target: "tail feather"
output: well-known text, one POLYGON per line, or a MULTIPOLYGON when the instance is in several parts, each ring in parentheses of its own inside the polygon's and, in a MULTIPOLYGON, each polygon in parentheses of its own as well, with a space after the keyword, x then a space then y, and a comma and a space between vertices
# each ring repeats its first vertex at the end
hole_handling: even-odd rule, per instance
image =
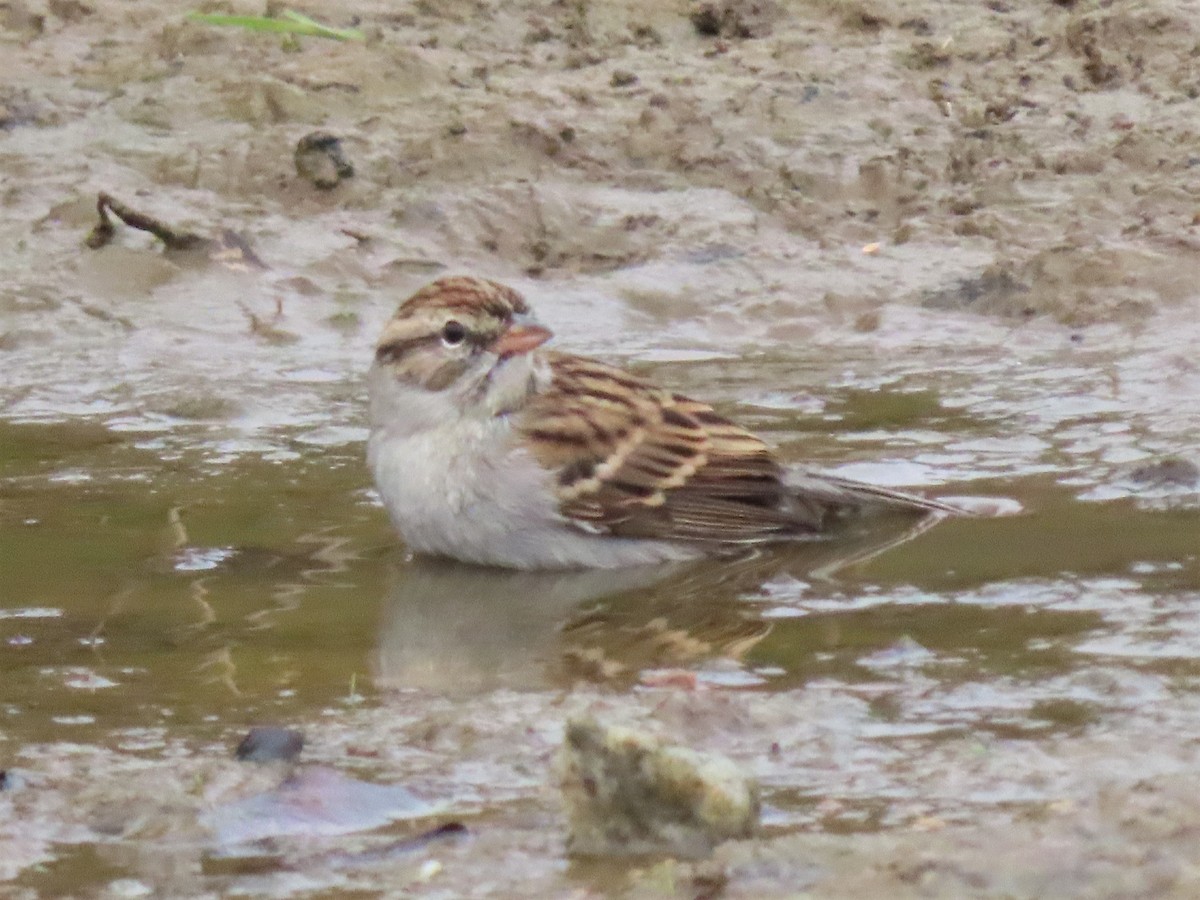
POLYGON ((809 470, 796 470, 788 473, 785 482, 797 501, 804 505, 819 504, 838 509, 854 509, 866 507, 880 509, 905 510, 946 515, 969 516, 975 513, 960 506, 902 491, 809 470))

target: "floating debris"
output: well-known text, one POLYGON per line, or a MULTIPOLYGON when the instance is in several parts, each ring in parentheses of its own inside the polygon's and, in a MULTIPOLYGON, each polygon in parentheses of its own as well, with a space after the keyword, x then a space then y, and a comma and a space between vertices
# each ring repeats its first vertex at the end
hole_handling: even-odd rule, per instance
POLYGON ((212 831, 218 843, 229 851, 248 843, 268 838, 334 835, 372 829, 396 820, 422 817, 435 814, 438 810, 402 786, 375 784, 351 778, 327 767, 312 767, 295 772, 274 789, 215 808, 202 816, 202 824, 212 831))

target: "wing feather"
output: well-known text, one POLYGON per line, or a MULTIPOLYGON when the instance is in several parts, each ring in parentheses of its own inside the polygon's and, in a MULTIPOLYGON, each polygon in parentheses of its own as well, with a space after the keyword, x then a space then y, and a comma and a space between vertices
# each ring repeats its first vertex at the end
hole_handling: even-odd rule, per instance
POLYGON ((709 405, 671 392, 603 363, 566 354, 550 353, 551 384, 520 413, 518 425, 540 463, 556 473, 556 490, 562 515, 588 532, 716 544, 748 544, 796 537, 822 530, 837 514, 871 504, 922 512, 958 512, 948 505, 895 491, 810 472, 786 473, 763 440, 717 414, 709 405))
POLYGON ((521 413, 520 426, 541 463, 557 473, 557 489, 562 515, 590 530, 600 529, 614 535, 725 543, 758 542, 816 529, 821 521, 797 515, 789 502, 781 468, 764 442, 715 413, 710 406, 669 392, 603 363, 563 354, 548 354, 553 375, 551 385, 521 413))

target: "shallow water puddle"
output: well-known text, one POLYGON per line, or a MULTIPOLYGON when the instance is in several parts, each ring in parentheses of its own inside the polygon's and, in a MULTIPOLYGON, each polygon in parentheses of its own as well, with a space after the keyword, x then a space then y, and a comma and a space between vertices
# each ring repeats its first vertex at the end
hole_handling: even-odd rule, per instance
MULTIPOLYGON (((1139 445, 1138 432, 1107 429, 1108 409, 1030 405, 1023 392, 1005 402, 972 396, 963 373, 875 372, 861 359, 830 388, 828 372, 785 359, 664 364, 656 374, 718 401, 720 408, 768 434, 786 453, 885 483, 922 483, 934 493, 1005 496, 1027 511, 1010 517, 951 520, 910 538, 895 524, 738 559, 618 573, 505 573, 403 556, 368 488, 359 441, 310 441, 311 429, 263 430, 239 449, 199 426, 153 433, 105 422, 0 424, 0 645, 4 765, 36 771, 40 746, 63 741, 150 758, 180 752, 222 755, 255 722, 319 723, 402 700, 410 718, 440 703, 470 724, 497 691, 544 698, 532 726, 554 733, 551 697, 572 686, 618 692, 738 692, 752 703, 792 697, 811 706, 779 722, 781 750, 760 763, 771 831, 814 828, 830 832, 875 831, 922 819, 967 823, 986 813, 1056 802, 1068 775, 1036 761, 961 788, 940 778, 978 753, 991 766, 996 742, 1049 742, 1095 727, 1199 682, 1200 515, 1186 487, 1137 482, 1097 434, 1139 445), (797 386, 783 397, 769 387, 786 378, 797 386), (1079 498, 1101 489, 1111 496, 1104 503, 1079 498)), ((483 749, 456 769, 454 747, 439 746, 424 793, 471 815, 505 808, 530 792, 483 749)), ((93 860, 86 829, 57 837, 84 845, 24 882, 47 890, 98 864, 114 879, 141 868, 109 850, 93 860)), ((254 890, 255 865, 211 865, 211 883, 254 890)), ((280 892, 340 883, 274 874, 267 883, 280 892)), ((369 777, 380 749, 353 757, 369 777)), ((1162 740, 1187 740, 1186 716, 1162 740)), ((526 774, 529 786, 545 782, 541 769, 526 774)), ((356 435, 355 419, 330 425, 356 435)))

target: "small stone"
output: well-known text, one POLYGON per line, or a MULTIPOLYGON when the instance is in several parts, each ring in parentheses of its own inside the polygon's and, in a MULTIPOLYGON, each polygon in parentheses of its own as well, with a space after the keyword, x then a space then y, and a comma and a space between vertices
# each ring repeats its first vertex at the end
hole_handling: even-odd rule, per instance
POLYGON ((767 37, 771 32, 774 24, 782 15, 782 7, 773 0, 724 0, 718 3, 706 2, 695 5, 690 14, 690 20, 697 33, 703 36, 742 39, 767 37))
POLYGON ((353 166, 345 157, 340 139, 328 132, 318 131, 305 136, 297 143, 294 154, 294 162, 297 174, 321 190, 329 190, 335 187, 343 180, 351 177, 355 174, 353 166))
POLYGON ((304 745, 304 735, 297 730, 279 727, 266 726, 252 728, 238 745, 235 752, 235 758, 242 761, 263 762, 294 759, 299 755, 304 745))
POLYGON ((631 72, 624 70, 615 70, 611 76, 610 83, 612 87, 627 87, 638 83, 639 79, 637 75, 631 72))
POLYGON ((698 34, 703 36, 714 37, 721 34, 722 18, 720 12, 714 4, 704 4, 693 10, 690 16, 692 23, 698 34))
POLYGON ((687 857, 705 857, 722 840, 751 836, 758 823, 760 806, 756 784, 725 757, 666 744, 651 735, 628 728, 602 725, 589 716, 569 720, 557 764, 569 824, 568 853, 578 856, 620 856, 665 853, 687 857))

